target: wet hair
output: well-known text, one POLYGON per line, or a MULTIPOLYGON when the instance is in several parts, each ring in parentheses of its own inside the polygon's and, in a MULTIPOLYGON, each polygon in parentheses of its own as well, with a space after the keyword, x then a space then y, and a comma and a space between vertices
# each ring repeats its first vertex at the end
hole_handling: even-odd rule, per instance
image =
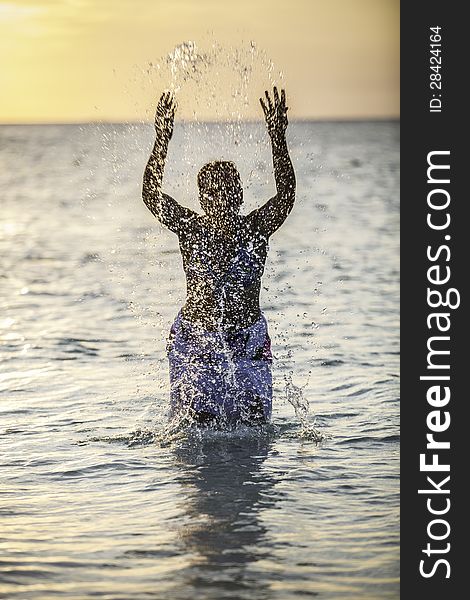
POLYGON ((242 203, 243 193, 240 175, 234 163, 230 161, 213 161, 203 166, 198 174, 197 179, 199 190, 199 197, 201 206, 207 214, 215 210, 223 212, 229 212, 238 211, 242 203))

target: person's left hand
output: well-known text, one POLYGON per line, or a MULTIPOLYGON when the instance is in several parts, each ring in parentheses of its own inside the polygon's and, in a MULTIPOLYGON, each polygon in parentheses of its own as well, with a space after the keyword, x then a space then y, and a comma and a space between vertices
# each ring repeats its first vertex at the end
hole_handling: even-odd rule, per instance
POLYGON ((271 100, 269 93, 265 90, 265 101, 260 97, 260 101, 265 117, 268 132, 272 139, 284 136, 288 125, 287 112, 285 90, 281 88, 281 93, 280 97, 276 86, 273 89, 273 97, 274 101, 271 100))
POLYGON ((157 106, 155 118, 155 127, 157 135, 164 136, 168 142, 172 138, 174 123, 174 118, 176 107, 176 103, 171 92, 164 92, 160 98, 157 106))

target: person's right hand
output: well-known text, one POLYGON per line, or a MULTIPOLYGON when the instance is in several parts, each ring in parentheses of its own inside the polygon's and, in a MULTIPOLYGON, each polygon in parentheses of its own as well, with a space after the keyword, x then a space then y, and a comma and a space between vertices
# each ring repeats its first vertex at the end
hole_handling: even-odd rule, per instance
POLYGON ((155 116, 155 128, 157 135, 163 136, 168 141, 171 139, 173 132, 175 109, 176 111, 176 103, 171 92, 164 92, 161 96, 158 103, 155 116))

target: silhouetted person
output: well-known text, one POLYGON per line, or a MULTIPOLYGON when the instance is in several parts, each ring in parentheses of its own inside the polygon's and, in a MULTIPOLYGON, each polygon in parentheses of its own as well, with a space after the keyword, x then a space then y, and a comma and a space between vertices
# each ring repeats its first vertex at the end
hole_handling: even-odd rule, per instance
POLYGON ((283 223, 293 207, 295 196, 295 176, 286 141, 287 113, 284 90, 274 88, 272 100, 267 91, 261 101, 272 146, 276 195, 263 205, 246 216, 239 213, 243 200, 243 191, 239 173, 231 161, 215 161, 203 166, 198 175, 199 199, 204 215, 199 214, 183 206, 162 191, 163 174, 169 141, 172 137, 176 104, 170 92, 164 93, 158 103, 155 120, 156 140, 144 173, 143 200, 151 212, 165 226, 178 235, 187 285, 187 298, 171 329, 168 346, 171 390, 171 414, 187 413, 198 422, 213 424, 238 423, 254 424, 268 421, 271 415, 272 397, 271 350, 266 321, 260 309, 259 297, 269 238, 283 223))

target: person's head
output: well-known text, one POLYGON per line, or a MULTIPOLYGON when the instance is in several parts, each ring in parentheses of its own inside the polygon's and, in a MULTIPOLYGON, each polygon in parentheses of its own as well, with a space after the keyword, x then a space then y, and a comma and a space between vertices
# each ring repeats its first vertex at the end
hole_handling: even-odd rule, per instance
POLYGON ((227 161, 213 161, 203 166, 198 174, 199 199, 202 208, 208 216, 217 220, 222 220, 227 221, 237 215, 243 202, 243 190, 239 173, 233 162, 227 161))

